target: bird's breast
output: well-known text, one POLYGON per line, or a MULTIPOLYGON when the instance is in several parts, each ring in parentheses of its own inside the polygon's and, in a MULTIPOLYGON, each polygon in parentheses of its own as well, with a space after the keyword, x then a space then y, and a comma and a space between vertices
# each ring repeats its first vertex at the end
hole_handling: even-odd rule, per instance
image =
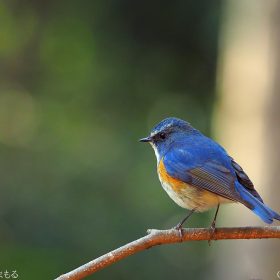
POLYGON ((172 188, 173 191, 177 192, 185 188, 186 187, 186 183, 182 182, 182 181, 172 177, 168 174, 164 165, 163 159, 162 158, 159 162, 158 167, 158 174, 161 182, 163 182, 171 186, 169 187, 172 188))

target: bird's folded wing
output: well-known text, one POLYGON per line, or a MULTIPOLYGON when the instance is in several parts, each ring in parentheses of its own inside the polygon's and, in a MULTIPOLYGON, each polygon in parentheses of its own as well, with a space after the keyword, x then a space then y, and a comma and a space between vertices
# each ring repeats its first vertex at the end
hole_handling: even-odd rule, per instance
POLYGON ((239 195, 236 191, 234 185, 235 178, 227 168, 218 162, 207 159, 204 161, 200 159, 196 165, 187 158, 183 150, 179 150, 168 154, 164 157, 164 161, 165 167, 169 175, 174 178, 179 179, 189 184, 216 194, 231 200, 236 201, 240 201, 241 199, 239 195))
POLYGON ((231 174, 226 174, 217 169, 213 169, 207 165, 195 168, 186 171, 189 175, 191 180, 190 184, 209 191, 229 199, 238 201, 239 197, 236 192, 234 188, 234 182, 231 177, 231 174))

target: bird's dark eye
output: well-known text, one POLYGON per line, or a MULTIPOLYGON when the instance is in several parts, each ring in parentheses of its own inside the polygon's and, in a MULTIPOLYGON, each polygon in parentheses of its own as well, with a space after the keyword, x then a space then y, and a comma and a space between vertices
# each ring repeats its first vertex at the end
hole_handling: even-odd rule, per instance
POLYGON ((159 138, 163 140, 166 138, 166 134, 162 132, 162 133, 159 134, 159 138))

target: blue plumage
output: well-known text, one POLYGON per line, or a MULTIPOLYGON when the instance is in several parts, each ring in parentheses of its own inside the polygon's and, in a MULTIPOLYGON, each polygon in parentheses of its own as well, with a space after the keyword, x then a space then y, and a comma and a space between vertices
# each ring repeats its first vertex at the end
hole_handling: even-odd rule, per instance
POLYGON ((271 224, 272 223, 274 219, 280 220, 280 215, 278 214, 266 205, 256 198, 242 186, 239 182, 235 182, 236 189, 242 198, 244 202, 248 203, 248 208, 250 209, 257 215, 265 222, 269 224, 271 224))
POLYGON ((157 157, 158 163, 163 162, 165 170, 173 180, 165 181, 166 176, 160 177, 162 185, 172 199, 178 204, 183 207, 198 211, 204 211, 221 203, 230 202, 240 202, 250 209, 266 223, 272 223, 274 219, 280 220, 280 215, 275 212, 262 202, 263 201, 247 175, 243 170, 227 153, 220 145, 191 126, 188 122, 175 118, 167 118, 158 124, 152 131, 149 137, 140 140, 144 142, 150 142, 155 150, 157 157), (182 182, 182 186, 178 187, 178 182, 182 182), (176 187, 173 185, 176 179, 176 187))

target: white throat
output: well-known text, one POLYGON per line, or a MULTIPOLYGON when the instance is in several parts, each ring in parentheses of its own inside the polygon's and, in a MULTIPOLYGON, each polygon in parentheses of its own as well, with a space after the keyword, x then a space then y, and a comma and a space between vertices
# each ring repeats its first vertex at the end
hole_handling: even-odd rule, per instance
POLYGON ((151 141, 150 143, 151 145, 154 150, 157 160, 157 164, 159 164, 160 160, 160 156, 158 152, 157 148, 151 141))

